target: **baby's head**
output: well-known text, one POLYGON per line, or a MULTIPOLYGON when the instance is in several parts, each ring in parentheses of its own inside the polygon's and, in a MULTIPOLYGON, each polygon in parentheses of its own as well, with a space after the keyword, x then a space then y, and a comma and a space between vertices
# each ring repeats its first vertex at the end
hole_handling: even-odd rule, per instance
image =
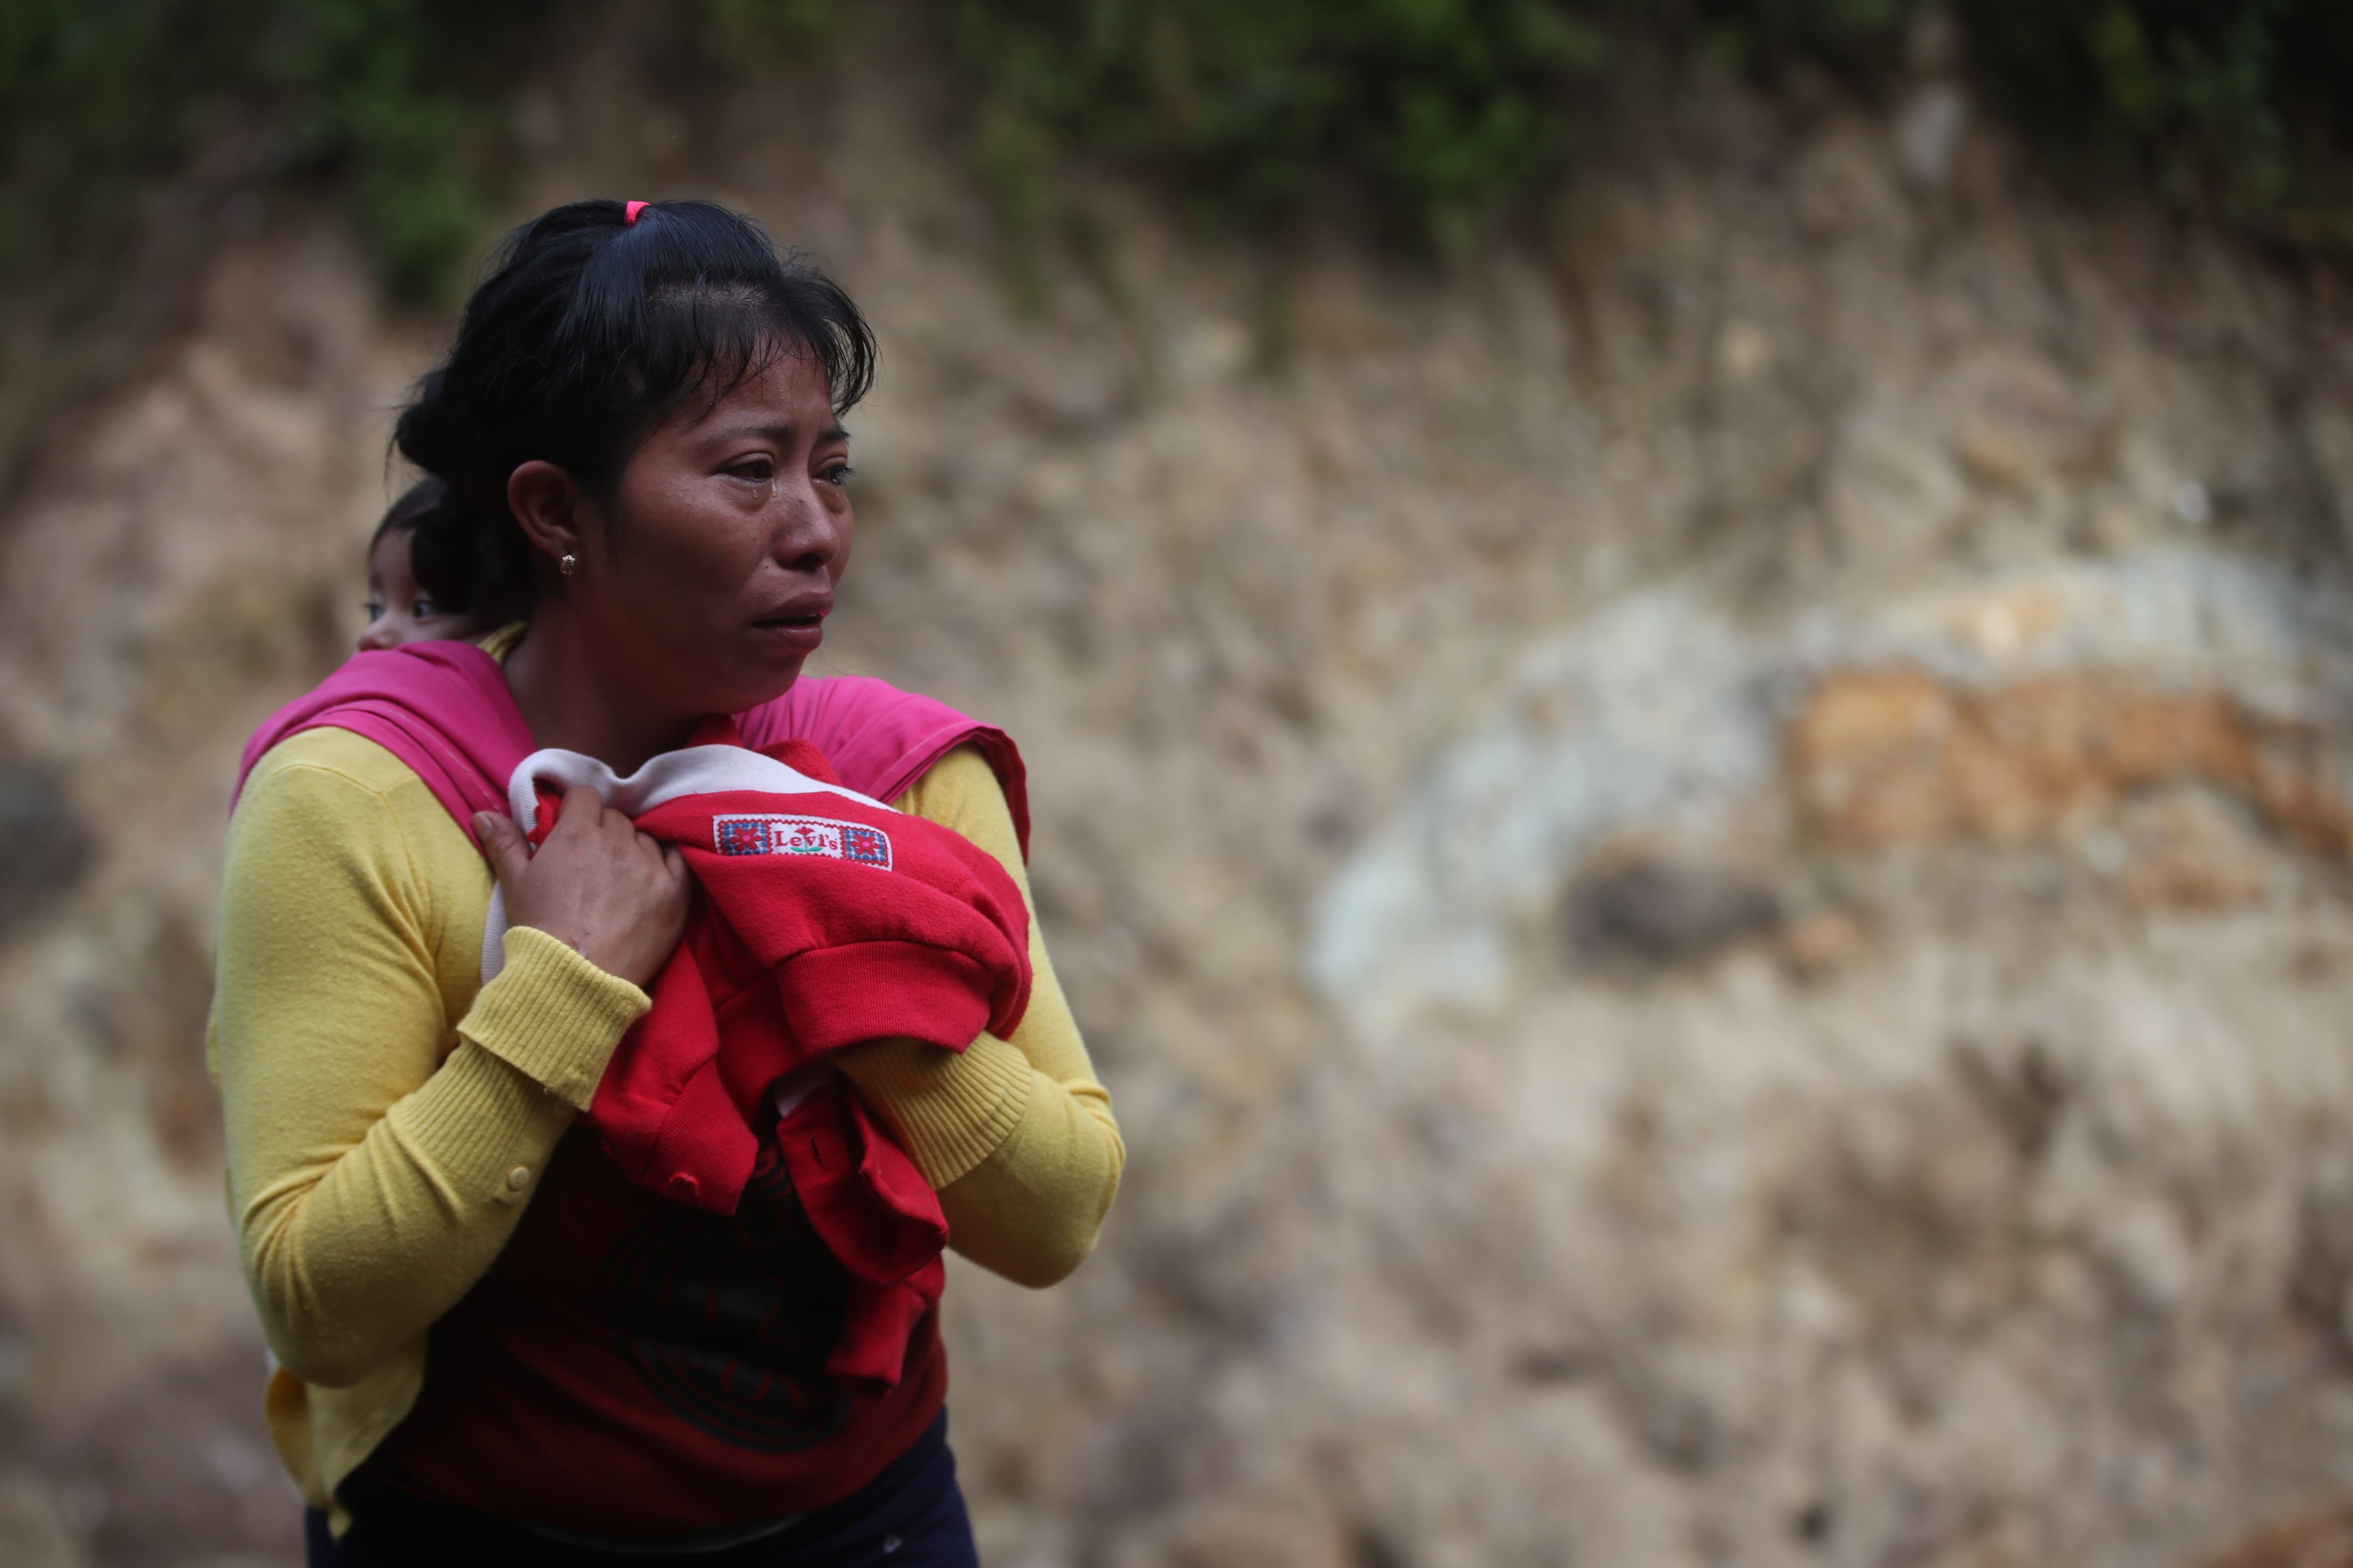
POLYGON ((418 554, 427 523, 448 501, 447 486, 438 478, 427 478, 411 488, 386 511, 371 542, 368 556, 368 622, 357 643, 361 651, 390 649, 414 641, 467 639, 486 629, 469 604, 462 607, 452 604, 454 584, 439 580, 448 574, 434 572, 428 565, 422 574, 434 584, 420 583, 418 554))

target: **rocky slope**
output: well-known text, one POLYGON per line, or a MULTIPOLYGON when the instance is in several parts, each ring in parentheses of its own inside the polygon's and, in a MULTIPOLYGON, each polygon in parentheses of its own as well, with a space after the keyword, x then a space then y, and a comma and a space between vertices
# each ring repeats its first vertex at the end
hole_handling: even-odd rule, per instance
MULTIPOLYGON (((856 419, 862 536, 828 667, 884 674, 1004 721, 1031 759, 1039 912, 1130 1138, 1131 1173, 1100 1257, 1045 1296, 961 1268, 950 1291, 958 1447, 990 1562, 1016 1565, 2189 1563, 2353 1484, 2352 622, 2339 526, 2353 514, 2353 357, 2326 289, 2193 234, 2054 203, 1933 75, 1888 116, 1694 93, 1662 132, 1582 175, 1536 237, 1421 271, 1309 237, 1277 256, 1188 241, 1132 190, 1073 184, 1039 251, 1043 314, 1009 310, 982 207, 910 92, 840 95, 712 141, 589 58, 525 94, 533 195, 697 189, 744 204, 825 256, 879 324, 883 387, 856 419)), ((260 1363, 220 1207, 217 1133, 198 1054, 220 824, 234 752, 250 722, 332 665, 355 628, 359 542, 385 494, 385 414, 443 329, 384 320, 334 235, 291 210, 219 258, 190 329, 143 386, 61 428, 0 533, 0 1558, 52 1564, 290 1562, 291 1513, 252 1410, 260 1363)))

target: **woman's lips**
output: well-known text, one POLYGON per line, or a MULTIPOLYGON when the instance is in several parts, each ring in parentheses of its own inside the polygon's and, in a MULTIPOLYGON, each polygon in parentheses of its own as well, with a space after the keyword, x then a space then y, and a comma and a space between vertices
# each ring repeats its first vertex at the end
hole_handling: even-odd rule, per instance
POLYGON ((754 623, 755 629, 781 643, 807 651, 814 650, 821 644, 823 634, 822 622, 830 610, 829 605, 800 613, 779 615, 763 618, 754 623))

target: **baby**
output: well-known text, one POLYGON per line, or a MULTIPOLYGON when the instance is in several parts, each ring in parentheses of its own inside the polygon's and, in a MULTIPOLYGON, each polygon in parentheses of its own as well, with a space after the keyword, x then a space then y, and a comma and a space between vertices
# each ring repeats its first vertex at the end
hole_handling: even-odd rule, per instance
POLYGON ((361 651, 385 650, 416 641, 465 639, 487 630, 477 614, 443 607, 417 580, 415 554, 420 523, 447 500, 447 486, 438 478, 427 478, 409 489, 386 511, 371 542, 368 556, 368 597, 364 607, 369 619, 357 643, 361 651))

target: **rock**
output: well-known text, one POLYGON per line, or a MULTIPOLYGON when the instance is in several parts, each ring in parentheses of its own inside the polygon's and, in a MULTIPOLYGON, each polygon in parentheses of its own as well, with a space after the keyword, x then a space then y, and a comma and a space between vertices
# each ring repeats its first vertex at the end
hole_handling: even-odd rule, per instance
POLYGON ((1843 842, 1877 845, 1940 836, 1948 831, 1952 812, 1942 756, 1957 719, 1951 695, 1931 677, 1914 669, 1836 675, 1822 680, 1788 731, 1795 796, 1806 816, 1826 836, 1843 842))
POLYGON ((50 1488, 33 1477, 20 1473, 0 1473, 0 1561, 15 1568, 84 1568, 90 1560, 76 1531, 69 1527, 60 1505, 50 1488))
POLYGON ((2316 474, 2341 548, 2353 548, 2353 409, 2341 395, 2317 398, 2306 409, 2302 424, 2305 447, 2316 474))
POLYGON ((2206 1568, 2353 1568, 2353 1500, 2336 1503, 2267 1531, 2207 1560, 2206 1568))
POLYGON ((1155 1558, 1171 1568, 1355 1568, 1360 1558, 1342 1523, 1323 1512, 1312 1499, 1293 1498, 1241 1500, 1213 1508, 1190 1520, 1155 1558))
POLYGON ((1751 384, 1773 366, 1774 347, 1771 338, 1760 326, 1742 319, 1726 323, 1719 335, 1716 349, 1718 368, 1728 383, 1737 387, 1751 384))
POLYGON ((243 1339, 198 1363, 162 1365, 122 1396, 83 1415, 50 1458, 83 1495, 106 1500, 87 1533, 107 1564, 290 1559, 300 1552, 301 1517, 262 1423, 257 1375, 265 1363, 259 1343, 243 1339))
POLYGON ((2353 1358, 2353 1162, 2339 1152, 2316 1162, 2303 1183, 2298 1203, 2295 1248, 2285 1292, 2289 1310, 2338 1354, 2353 1358))
POLYGON ((1784 961, 1801 976, 1815 979, 1852 963, 1866 951, 1869 938, 1862 923, 1853 914, 1842 910, 1819 910, 1791 923, 1781 933, 1780 949, 1784 961))
MULTIPOLYGON (((1270 248, 1215 255, 1104 169, 1069 194, 1115 216, 1116 247, 1089 278, 1042 234, 1045 316, 1015 321, 990 274, 987 229, 923 94, 881 90, 842 55, 842 135, 743 143, 739 198, 837 265, 885 340, 882 392, 852 417, 877 476, 822 668, 879 675, 1004 721, 1030 759, 1038 918, 1127 1132, 1130 1163, 1099 1254, 1042 1295, 952 1259, 958 1458, 994 1563, 1430 1568, 1543 1562, 2152 1565, 2230 1538, 2266 1501, 2345 1492, 2353 1208, 2317 1169, 2353 1140, 2353 906, 2328 868, 2348 835, 2348 588, 2326 563, 2300 577, 2248 544, 2274 502, 2224 475, 2310 475, 2348 495, 2353 435, 2316 392, 2302 437, 2271 389, 2311 385, 2327 302, 2198 231, 2082 216, 1980 159, 1948 88, 1960 64, 1921 22, 1913 95, 1889 118, 1820 95, 1806 114, 1694 76, 1692 129, 1637 160, 1589 160, 1535 240, 1417 272, 1311 226, 1270 248)), ((0 734, 53 767, 98 850, 0 952, 0 1455, 39 1474, 7 1487, 0 1562, 57 1554, 58 1524, 116 1568, 290 1559, 293 1512, 255 1426, 259 1374, 196 1052, 227 784, 244 730, 347 648, 364 530, 385 500, 382 418, 448 325, 379 319, 354 256, 261 235, 229 256, 188 345, 158 342, 152 382, 70 421, 0 526, 0 734)), ((634 142, 638 106, 602 110, 560 60, 542 75, 567 137, 634 142)), ((555 180, 525 124, 520 193, 555 180)))
POLYGON ((0 940, 48 907, 79 880, 93 858, 95 844, 57 772, 37 763, 0 763, 0 940))
POLYGON ((2031 448, 2019 432, 2001 424, 1980 420, 1967 425, 1955 441, 1956 453, 1974 478, 1989 484, 2018 486, 2023 484, 2034 468, 2031 448))
POLYGON ((1965 477, 1945 442, 1920 429, 1916 416, 1894 406, 1892 395, 1862 399, 1855 413, 1841 423, 1827 478, 1827 520, 1835 531, 1842 552, 1857 560, 1899 562, 1933 554, 1967 514, 1971 496, 1965 477))
POLYGON ((1947 184, 1968 120, 1968 101, 1957 85, 1939 81, 1924 86, 1900 109, 1894 131, 1898 159, 1906 175, 1920 188, 1934 191, 1947 184))
MULTIPOLYGON (((2311 842, 2332 847, 2353 841, 2353 805, 2336 784, 2341 763, 2316 731, 2253 714, 2224 691, 2155 689, 2109 674, 2053 676, 1982 690, 1950 685, 1915 670, 1834 672, 1822 677, 1788 731, 1793 792, 1810 828, 1833 844, 1867 848, 1970 836, 2006 843, 2049 838, 2109 815, 2126 794, 2164 785, 2206 783, 2260 810, 2274 826, 2311 842)), ((2221 828, 2178 817, 2170 832, 2213 837, 2221 828)), ((2227 894, 2220 882, 2205 897, 2232 901, 2250 893, 2227 894)), ((2150 897, 2167 900, 2152 880, 2150 897)))
POLYGON ((2276 852, 2259 839, 2240 810, 2233 810, 2207 789, 2174 789, 2129 805, 2119 817, 2126 858, 2120 873, 2126 898, 2137 908, 2213 911, 2255 901, 2264 897, 2275 880, 2276 852))
POLYGON ((1584 874, 1572 884, 1564 901, 1565 930, 1573 951, 1588 956, 1663 966, 1707 959, 1743 939, 1770 931, 1781 921, 1780 903, 1771 889, 1750 876, 1721 868, 1683 865, 1646 858, 1584 874))
POLYGON ((1954 373, 1951 387, 1957 426, 1952 444, 1965 468, 1982 485, 2030 492, 2084 463, 2094 448, 2073 387, 2056 368, 2040 357, 1986 350, 1971 357, 1954 373))

